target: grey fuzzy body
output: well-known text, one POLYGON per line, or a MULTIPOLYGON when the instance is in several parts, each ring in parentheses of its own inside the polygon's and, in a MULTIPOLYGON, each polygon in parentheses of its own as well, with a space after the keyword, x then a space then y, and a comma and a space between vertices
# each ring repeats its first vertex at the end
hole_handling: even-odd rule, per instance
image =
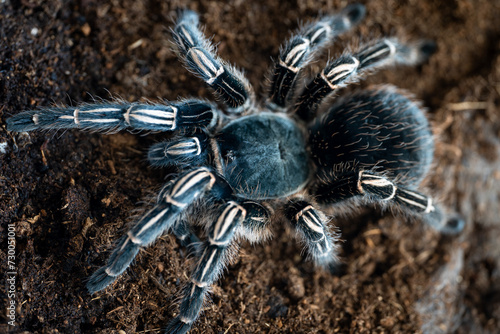
POLYGON ((282 197, 296 192, 304 186, 308 179, 310 169, 305 137, 300 128, 291 119, 275 114, 265 113, 240 118, 230 123, 222 129, 217 139, 222 162, 222 169, 224 175, 237 194, 246 198, 257 199, 266 199, 282 197))

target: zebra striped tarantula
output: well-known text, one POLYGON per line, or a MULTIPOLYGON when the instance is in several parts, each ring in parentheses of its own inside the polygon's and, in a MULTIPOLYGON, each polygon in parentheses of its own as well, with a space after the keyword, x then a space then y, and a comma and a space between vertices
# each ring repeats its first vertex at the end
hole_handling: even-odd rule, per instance
POLYGON ((151 244, 166 231, 173 232, 183 245, 195 245, 197 260, 189 281, 185 287, 179 313, 167 326, 167 333, 186 333, 198 317, 210 287, 218 278, 231 255, 231 245, 241 239, 257 242, 270 236, 269 224, 277 214, 288 221, 306 246, 307 254, 319 266, 333 271, 337 264, 338 234, 329 231, 330 220, 321 210, 346 210, 362 204, 376 203, 417 217, 442 233, 459 233, 464 225, 463 219, 448 215, 428 196, 418 191, 418 186, 430 169, 433 156, 434 144, 429 124, 419 105, 391 86, 358 91, 331 102, 333 93, 342 87, 379 68, 395 64, 413 65, 425 61, 434 50, 432 42, 404 44, 393 38, 383 38, 330 61, 316 77, 307 82, 304 74, 307 66, 336 36, 350 29, 364 17, 365 7, 354 3, 335 15, 325 16, 301 29, 286 42, 273 66, 267 98, 258 105, 251 86, 241 72, 219 59, 213 47, 198 28, 198 14, 188 10, 180 11, 173 33, 177 53, 187 68, 209 85, 225 105, 224 113, 213 103, 196 99, 152 104, 117 102, 91 104, 65 108, 47 108, 23 112, 7 120, 8 129, 17 132, 45 129, 77 128, 89 130, 117 131, 123 129, 178 132, 178 137, 152 145, 147 157, 153 166, 178 166, 179 173, 161 191, 154 206, 121 238, 106 264, 90 277, 86 287, 92 293, 102 290, 113 282, 127 269, 142 247, 151 244), (200 241, 192 226, 192 214, 200 215, 197 219, 206 225, 200 241))

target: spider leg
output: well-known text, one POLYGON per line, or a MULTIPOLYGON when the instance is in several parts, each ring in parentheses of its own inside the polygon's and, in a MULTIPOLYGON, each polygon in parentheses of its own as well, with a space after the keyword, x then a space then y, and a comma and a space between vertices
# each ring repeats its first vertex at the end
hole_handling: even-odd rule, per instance
POLYGON ((318 201, 325 203, 334 203, 357 196, 363 196, 367 201, 383 204, 395 204, 404 210, 420 217, 430 226, 436 230, 444 234, 457 234, 464 228, 465 222, 460 218, 456 216, 448 217, 431 197, 410 189, 399 186, 385 177, 374 173, 363 171, 357 171, 355 172, 345 173, 342 178, 334 181, 327 181, 320 184, 316 191, 318 201))
POLYGON ((182 137, 171 140, 161 142, 153 145, 148 151, 148 159, 151 165, 161 167, 172 165, 202 165, 208 158, 208 152, 209 140, 207 135, 204 132, 200 131, 189 137, 182 137))
POLYGON ((301 118, 308 121, 314 117, 319 106, 328 96, 338 89, 360 78, 361 76, 383 67, 398 64, 412 65, 424 62, 434 52, 435 44, 429 41, 422 41, 412 44, 405 45, 392 38, 383 38, 371 45, 363 47, 357 52, 353 54, 345 54, 336 59, 329 62, 323 71, 307 84, 297 100, 295 108, 295 112, 301 118))
POLYGON ((199 17, 197 13, 189 10, 184 10, 179 12, 178 19, 173 30, 173 37, 176 44, 179 56, 185 63, 188 69, 205 81, 225 103, 229 107, 228 112, 239 114, 247 111, 252 108, 255 102, 255 98, 253 90, 250 84, 240 71, 231 66, 224 63, 216 54, 212 45, 203 35, 198 27, 199 17))
POLYGON ((283 110, 289 103, 294 94, 294 87, 298 76, 301 70, 310 63, 317 54, 332 42, 335 37, 354 26, 361 21, 365 13, 365 7, 360 4, 352 4, 343 9, 340 13, 330 16, 326 16, 304 27, 295 35, 291 37, 281 49, 278 59, 275 63, 272 71, 270 91, 270 96, 267 102, 268 107, 273 110, 283 110))
POLYGON ((107 102, 81 105, 76 107, 56 107, 25 111, 7 119, 7 127, 9 131, 21 132, 42 129, 64 129, 75 128, 99 131, 118 131, 123 129, 161 131, 171 131, 182 128, 212 128, 216 126, 220 117, 218 110, 211 104, 207 102, 193 99, 180 102, 165 102, 165 104, 150 104, 119 102, 120 103, 107 102))
POLYGON ((196 253, 198 253, 198 244, 200 243, 200 239, 196 236, 190 228, 188 222, 180 218, 172 227, 172 232, 180 242, 182 246, 189 248, 196 253))
POLYGON ((141 246, 145 246, 150 244, 158 238, 162 233, 173 225, 179 215, 185 208, 196 200, 204 192, 211 189, 217 177, 212 172, 205 168, 199 168, 180 175, 175 181, 167 185, 165 190, 161 192, 161 198, 159 198, 156 205, 140 219, 138 223, 129 230, 126 235, 121 238, 117 246, 108 260, 106 265, 97 270, 90 278, 87 284, 87 289, 92 293, 103 289, 114 281, 121 274, 127 269, 138 253, 141 246))
POLYGON ((269 228, 270 218, 273 213, 272 209, 264 205, 251 201, 246 201, 240 204, 245 210, 247 214, 245 219, 241 225, 237 232, 239 238, 240 237, 246 239, 252 243, 254 243, 265 240, 271 237, 271 232, 269 228))
MULTIPOLYGON (((197 252, 197 246, 200 242, 200 239, 192 231, 187 221, 181 217, 176 220, 171 227, 171 231, 174 235, 180 242, 183 247, 187 247, 191 251, 197 252)), ((169 181, 160 191, 157 197, 157 205, 161 203, 167 194, 171 193, 172 188, 176 180, 175 179, 169 181)))
POLYGON ((332 271, 336 270, 338 265, 337 248, 338 235, 328 231, 326 225, 328 221, 324 214, 318 210, 314 208, 312 204, 302 199, 294 199, 285 206, 285 216, 292 224, 305 244, 307 252, 315 264, 326 268, 332 271))
POLYGON ((217 280, 226 264, 229 257, 229 249, 238 226, 242 223, 246 215, 246 210, 240 205, 233 201, 228 201, 222 208, 222 212, 218 218, 208 227, 208 238, 203 244, 200 251, 201 255, 191 275, 191 280, 185 287, 184 292, 184 296, 181 302, 179 315, 168 325, 166 332, 171 334, 186 333, 191 327, 193 323, 198 317, 211 284, 217 280))

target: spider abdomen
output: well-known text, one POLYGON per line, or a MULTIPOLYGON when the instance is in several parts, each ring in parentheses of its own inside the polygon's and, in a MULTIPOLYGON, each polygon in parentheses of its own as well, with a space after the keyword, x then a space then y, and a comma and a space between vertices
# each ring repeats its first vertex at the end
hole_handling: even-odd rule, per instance
POLYGON ((398 92, 392 87, 387 86, 381 89, 362 91, 351 95, 339 101, 314 123, 310 129, 310 141, 312 159, 318 168, 319 175, 327 175, 334 178, 340 177, 343 173, 361 170, 378 171, 393 179, 397 179, 400 184, 405 184, 410 186, 417 185, 427 173, 432 162, 434 147, 433 137, 426 117, 417 104, 398 92))
POLYGON ((281 197, 296 192, 304 186, 309 176, 309 160, 305 144, 306 143, 304 135, 297 125, 290 119, 276 114, 266 113, 247 116, 233 121, 223 128, 216 139, 219 151, 223 174, 237 194, 247 198, 258 199, 265 199, 281 197))

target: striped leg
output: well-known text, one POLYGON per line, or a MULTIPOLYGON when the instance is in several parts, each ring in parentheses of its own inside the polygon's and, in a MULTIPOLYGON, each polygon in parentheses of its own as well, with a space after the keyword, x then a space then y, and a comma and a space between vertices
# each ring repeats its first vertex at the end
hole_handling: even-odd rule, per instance
POLYGON ((338 265, 337 248, 338 235, 330 233, 326 228, 327 220, 323 213, 315 209, 309 202, 302 200, 292 200, 285 208, 285 215, 295 228, 305 244, 307 252, 316 265, 322 266, 331 271, 336 270, 338 265))
MULTIPOLYGON (((270 218, 272 213, 271 209, 258 203, 251 201, 246 201, 240 204, 247 213, 245 219, 236 231, 237 237, 248 240, 249 242, 254 243, 266 240, 271 237, 271 232, 269 228, 270 218)), ((193 232, 187 222, 181 219, 176 222, 172 227, 172 232, 181 243, 182 246, 187 247, 199 255, 199 246, 201 243, 198 237, 193 232)))
POLYGON ((7 127, 9 131, 21 132, 42 129, 64 129, 75 128, 99 131, 118 131, 124 129, 162 131, 171 131, 183 128, 211 128, 217 125, 220 114, 212 104, 198 100, 188 100, 181 102, 166 102, 165 104, 115 103, 88 104, 75 107, 57 108, 45 108, 37 110, 25 111, 7 119, 7 127))
POLYGON ((295 111, 303 120, 311 120, 314 116, 319 106, 325 99, 329 95, 339 88, 358 79, 362 75, 385 66, 399 64, 412 65, 420 63, 426 60, 433 53, 435 46, 433 42, 421 42, 411 45, 405 45, 400 43, 395 39, 382 39, 374 44, 360 49, 358 52, 351 55, 344 55, 335 60, 329 62, 323 71, 307 85, 297 100, 295 111))
POLYGON ((365 9, 363 5, 359 4, 353 4, 348 6, 337 15, 327 16, 306 26, 290 39, 281 50, 278 59, 274 65, 271 78, 271 85, 269 101, 267 103, 269 108, 273 110, 284 110, 292 97, 296 80, 300 71, 312 61, 314 57, 326 46, 333 41, 334 37, 356 25, 364 17, 365 9))
POLYGON ((253 90, 248 81, 241 72, 232 67, 227 65, 217 57, 211 44, 203 35, 198 27, 199 17, 195 12, 188 10, 179 12, 177 23, 173 30, 173 37, 177 47, 178 54, 185 62, 187 67, 207 83, 226 104, 229 108, 228 112, 237 113, 242 113, 250 109, 254 104, 255 97, 253 90))
POLYGON ((412 213, 420 216, 428 225, 444 234, 455 234, 459 232, 463 229, 465 222, 457 217, 448 217, 444 214, 439 206, 433 202, 432 198, 415 191, 401 187, 399 187, 385 177, 362 171, 345 174, 342 179, 330 182, 326 182, 320 185, 316 192, 318 200, 325 203, 334 203, 355 196, 362 196, 371 201, 381 203, 391 203, 396 204, 403 209, 412 213))
POLYGON ((162 197, 158 199, 157 204, 147 213, 143 217, 135 226, 130 229, 126 235, 121 238, 117 246, 108 260, 107 264, 96 271, 90 278, 87 284, 87 289, 92 293, 103 289, 110 284, 115 281, 117 277, 127 269, 139 251, 140 247, 148 245, 157 239, 163 232, 171 227, 181 212, 204 192, 211 189, 216 179, 214 174, 205 168, 200 168, 180 175, 175 181, 168 185, 166 190, 161 193, 162 197))
POLYGON ((191 276, 191 280, 186 286, 184 290, 184 296, 181 302, 179 315, 170 322, 165 333, 174 334, 186 333, 190 328, 199 315, 210 286, 217 280, 226 264, 228 257, 228 250, 235 234, 236 229, 244 221, 246 214, 245 209, 241 206, 234 202, 230 201, 223 206, 221 215, 218 218, 208 229, 208 240, 204 242, 200 251, 201 255, 191 276))
MULTIPOLYGON (((171 228, 171 231, 180 242, 182 246, 190 248, 190 252, 191 251, 197 252, 197 247, 200 241, 198 237, 193 233, 187 221, 183 219, 177 219, 171 228)), ((175 179, 169 181, 160 191, 157 197, 157 204, 161 203, 167 194, 171 193, 172 188, 176 180, 175 179)))
POLYGON ((208 155, 207 151, 209 143, 207 135, 203 132, 196 133, 191 137, 183 137, 172 140, 161 142, 154 145, 148 150, 148 159, 151 165, 161 167, 172 165, 200 165, 207 161, 208 155))

